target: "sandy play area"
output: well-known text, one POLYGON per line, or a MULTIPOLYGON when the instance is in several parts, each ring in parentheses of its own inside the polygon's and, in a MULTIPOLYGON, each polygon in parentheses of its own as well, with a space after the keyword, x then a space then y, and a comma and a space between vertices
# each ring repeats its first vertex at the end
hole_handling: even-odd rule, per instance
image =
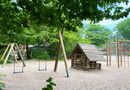
MULTIPOLYGON (((72 77, 68 78, 67 79, 65 71, 64 64, 61 60, 59 63, 58 69, 57 72, 53 72, 54 65, 54 61, 52 61, 48 62, 48 66, 47 71, 38 71, 38 61, 34 61, 32 60, 30 61, 26 61, 26 66, 24 69, 24 73, 21 73, 13 74, 13 64, 9 64, 4 67, 5 68, 0 67, 0 72, 1 72, 7 75, 6 76, 4 79, 4 80, 6 83, 6 90, 42 90, 40 89, 48 83, 44 82, 50 77, 52 77, 54 78, 54 82, 58 85, 53 89, 56 90, 130 90, 130 69, 128 66, 119 68, 116 67, 118 66, 111 66, 107 67, 106 64, 107 63, 102 63, 102 70, 85 71, 79 70, 74 69, 70 68, 70 60, 68 64, 69 64, 70 76, 72 77)), ((22 64, 20 62, 16 65, 17 69, 15 70, 20 71, 22 67, 18 67, 22 64)))

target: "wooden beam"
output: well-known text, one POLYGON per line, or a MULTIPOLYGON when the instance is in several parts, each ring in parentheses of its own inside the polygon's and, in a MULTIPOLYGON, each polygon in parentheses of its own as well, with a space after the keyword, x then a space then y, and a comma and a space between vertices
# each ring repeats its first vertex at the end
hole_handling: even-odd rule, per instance
POLYGON ((66 71, 67 77, 69 77, 69 73, 67 63, 67 58, 66 53, 64 47, 63 39, 60 31, 59 30, 59 35, 61 46, 64 58, 65 67, 66 71))
POLYGON ((74 64, 74 55, 72 55, 71 58, 71 68, 73 68, 74 64))
POLYGON ((111 65, 111 43, 109 46, 109 65, 111 65))
POLYGON ((108 65, 108 58, 109 60, 108 55, 108 47, 107 45, 106 51, 107 63, 107 67, 108 65))
POLYGON ((125 55, 126 57, 125 53, 125 49, 124 51, 124 66, 126 66, 126 62, 125 55))
POLYGON ((17 49, 19 54, 21 58, 21 60, 23 64, 24 68, 26 66, 24 60, 23 56, 22 55, 18 45, 16 44, 17 49))
POLYGON ((15 50, 13 48, 12 50, 14 57, 14 58, 17 64, 17 58, 15 54, 15 50))
POLYGON ((8 59, 12 49, 13 49, 14 43, 12 43, 7 55, 4 61, 3 66, 5 65, 8 59))
POLYGON ((1 58, 0 61, 4 61, 3 60, 10 46, 10 45, 9 43, 6 49, 1 58))
POLYGON ((122 67, 122 44, 120 42, 120 63, 122 67))
POLYGON ((120 67, 119 58, 119 44, 117 39, 117 59, 118 69, 120 67))
POLYGON ((74 56, 73 65, 75 68, 75 64, 77 64, 77 53, 75 51, 74 56))

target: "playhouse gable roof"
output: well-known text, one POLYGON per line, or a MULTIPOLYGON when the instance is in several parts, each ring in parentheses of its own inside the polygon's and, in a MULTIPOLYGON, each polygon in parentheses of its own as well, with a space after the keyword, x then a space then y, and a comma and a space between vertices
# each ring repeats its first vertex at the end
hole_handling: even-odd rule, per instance
POLYGON ((73 52, 74 54, 77 50, 77 48, 81 50, 85 57, 89 59, 91 61, 105 61, 105 58, 104 57, 95 45, 85 44, 77 44, 73 52))

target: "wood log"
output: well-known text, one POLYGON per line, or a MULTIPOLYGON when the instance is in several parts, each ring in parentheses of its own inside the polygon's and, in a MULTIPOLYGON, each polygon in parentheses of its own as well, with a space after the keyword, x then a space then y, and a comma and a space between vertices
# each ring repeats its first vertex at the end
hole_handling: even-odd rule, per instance
POLYGON ((19 48, 17 44, 16 45, 17 49, 19 54, 21 58, 22 63, 24 67, 26 66, 24 60, 24 59, 19 48))
POLYGON ((15 54, 15 50, 13 48, 12 50, 14 57, 14 58, 17 64, 17 58, 15 54))
POLYGON ((4 61, 3 60, 10 46, 10 45, 9 43, 6 49, 1 58, 0 61, 4 61))
POLYGON ((6 56, 4 61, 3 66, 5 65, 8 59, 12 49, 13 49, 14 45, 14 43, 12 43, 8 52, 7 56, 6 56))
POLYGON ((59 34, 61 46, 64 58, 65 67, 66 71, 67 77, 69 77, 69 74, 67 62, 67 58, 66 53, 64 48, 63 39, 60 31, 59 30, 59 34))

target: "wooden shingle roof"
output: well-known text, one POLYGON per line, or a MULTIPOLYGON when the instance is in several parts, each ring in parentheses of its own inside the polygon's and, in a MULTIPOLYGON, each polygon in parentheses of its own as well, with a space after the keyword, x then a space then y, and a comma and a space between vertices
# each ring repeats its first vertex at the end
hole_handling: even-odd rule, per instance
MULTIPOLYGON (((85 57, 86 56, 90 61, 105 61, 105 58, 104 57, 95 45, 85 44, 77 44, 76 48, 75 46, 75 51, 77 47, 78 48, 79 47, 83 53, 85 57)), ((73 52, 74 52, 74 51, 73 50, 73 52)))

